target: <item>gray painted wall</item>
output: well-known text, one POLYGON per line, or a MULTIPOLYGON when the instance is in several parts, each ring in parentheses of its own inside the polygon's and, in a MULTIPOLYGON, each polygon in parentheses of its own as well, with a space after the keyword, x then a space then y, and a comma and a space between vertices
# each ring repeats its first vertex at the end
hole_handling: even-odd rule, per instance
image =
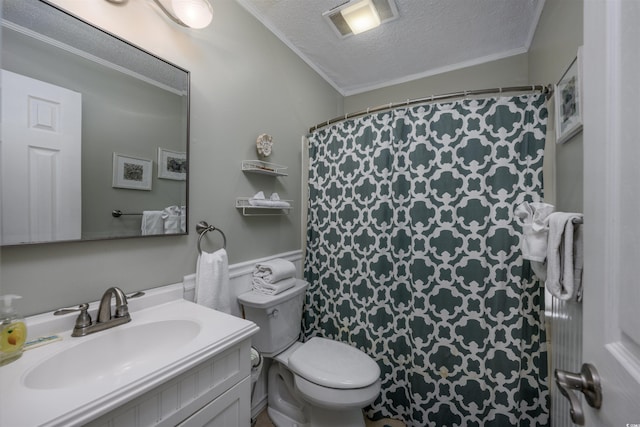
MULTIPOLYGON (((132 1, 119 5, 103 1, 79 2, 75 0, 55 0, 61 5, 76 14, 182 67, 191 71, 191 147, 189 235, 169 237, 25 246, 2 248, 0 264, 0 293, 14 293, 24 296, 17 309, 28 315, 99 299, 104 289, 115 284, 127 292, 179 282, 183 276, 195 272, 197 234, 193 231, 197 221, 204 220, 222 229, 227 237, 230 263, 235 263, 300 248, 301 138, 316 121, 342 114, 342 97, 289 49, 233 0, 216 0, 212 25, 203 30, 184 29, 170 22, 150 2, 132 1), (241 216, 234 204, 236 196, 251 196, 260 190, 279 193, 281 197, 295 200, 295 207, 290 215, 269 218, 241 216), (271 161, 289 166, 290 176, 278 178, 246 175, 240 169, 241 160, 256 158, 255 141, 260 133, 269 133, 275 138, 271 161)), ((205 251, 217 249, 222 242, 216 232, 202 240, 205 251)))
POLYGON ((465 68, 404 83, 360 94, 351 96, 345 98, 345 113, 360 111, 370 107, 434 95, 466 90, 482 89, 499 87, 525 85, 529 84, 527 54, 518 55, 465 68))
MULTIPOLYGON (((529 78, 532 83, 557 83, 576 56, 578 48, 583 42, 583 0, 546 0, 545 4, 529 53, 529 78)), ((562 145, 555 145, 555 204, 558 210, 572 212, 583 212, 583 153, 582 132, 562 145)))

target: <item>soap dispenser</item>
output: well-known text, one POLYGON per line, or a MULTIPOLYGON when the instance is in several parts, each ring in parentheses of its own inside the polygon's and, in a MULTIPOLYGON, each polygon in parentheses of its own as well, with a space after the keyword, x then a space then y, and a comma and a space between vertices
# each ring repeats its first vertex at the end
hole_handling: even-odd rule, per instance
POLYGON ((0 366, 11 362, 19 358, 22 354, 24 345, 27 335, 26 325, 24 319, 19 316, 14 309, 13 304, 13 300, 22 298, 17 295, 0 295, 0 366))

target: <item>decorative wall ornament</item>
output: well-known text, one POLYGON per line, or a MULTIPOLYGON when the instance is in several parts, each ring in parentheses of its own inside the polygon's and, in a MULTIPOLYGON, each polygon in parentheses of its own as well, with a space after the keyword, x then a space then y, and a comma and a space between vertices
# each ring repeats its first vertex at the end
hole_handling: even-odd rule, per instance
POLYGON ((153 164, 152 160, 125 155, 117 153, 113 153, 113 172, 112 187, 119 188, 141 190, 152 190, 152 172, 153 164))
POLYGON ((560 144, 566 142, 583 129, 582 118, 582 110, 583 106, 582 97, 582 47, 579 47, 577 56, 573 61, 560 80, 555 86, 555 113, 556 143, 560 144))
POLYGON ((272 136, 266 134, 262 134, 258 136, 256 143, 257 149, 258 154, 263 157, 267 157, 272 153, 273 140, 272 136))
POLYGON ((158 148, 158 178, 177 180, 186 180, 187 170, 187 163, 186 152, 178 152, 162 148, 158 148))

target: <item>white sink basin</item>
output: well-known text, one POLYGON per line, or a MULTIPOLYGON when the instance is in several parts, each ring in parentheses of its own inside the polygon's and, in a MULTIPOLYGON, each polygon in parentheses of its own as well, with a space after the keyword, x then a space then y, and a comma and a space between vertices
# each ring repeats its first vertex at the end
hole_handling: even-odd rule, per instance
POLYGON ((94 383, 107 379, 111 382, 118 377, 149 362, 150 358, 159 351, 166 355, 185 346, 200 333, 200 325, 194 321, 176 319, 129 326, 120 326, 82 338, 78 338, 78 344, 42 361, 25 375, 23 381, 26 387, 34 389, 55 389, 64 388, 81 383, 94 383))

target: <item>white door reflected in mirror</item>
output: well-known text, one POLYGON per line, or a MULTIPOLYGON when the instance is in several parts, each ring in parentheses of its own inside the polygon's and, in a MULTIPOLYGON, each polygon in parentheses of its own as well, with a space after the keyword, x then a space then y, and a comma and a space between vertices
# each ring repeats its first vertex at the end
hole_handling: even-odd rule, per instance
POLYGON ((76 240, 81 239, 81 160, 82 94, 64 88, 4 70, 2 70, 2 141, 0 155, 2 162, 2 245, 55 241, 76 240))

